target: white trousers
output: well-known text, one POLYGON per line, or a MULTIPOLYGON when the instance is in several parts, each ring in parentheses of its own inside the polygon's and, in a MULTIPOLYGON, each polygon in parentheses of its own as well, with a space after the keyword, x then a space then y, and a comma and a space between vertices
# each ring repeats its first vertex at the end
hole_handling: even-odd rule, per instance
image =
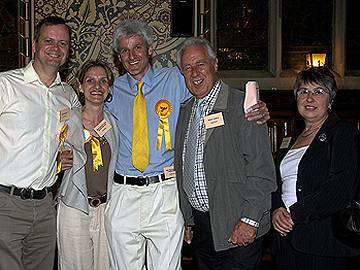
POLYGON ((110 268, 107 243, 104 224, 104 213, 106 202, 95 208, 89 206, 89 215, 77 209, 66 206, 63 202, 60 201, 58 209, 58 219, 57 223, 58 229, 57 233, 58 237, 58 248, 59 270, 109 270, 110 268))
POLYGON ((145 269, 145 256, 148 270, 176 270, 181 269, 181 250, 183 242, 184 224, 184 220, 179 207, 179 202, 177 186, 175 179, 170 179, 159 183, 151 184, 147 186, 140 186, 113 184, 111 198, 107 206, 105 213, 105 223, 110 250, 109 250, 111 270, 140 270, 145 269))

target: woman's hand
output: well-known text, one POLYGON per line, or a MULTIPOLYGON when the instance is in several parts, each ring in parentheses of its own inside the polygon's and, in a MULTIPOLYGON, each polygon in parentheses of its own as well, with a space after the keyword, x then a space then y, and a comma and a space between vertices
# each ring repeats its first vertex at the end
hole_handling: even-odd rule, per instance
POLYGON ((72 148, 62 151, 59 155, 60 157, 61 166, 61 170, 67 170, 71 168, 72 168, 73 164, 73 153, 72 148))
POLYGON ((290 214, 284 207, 280 207, 273 212, 272 217, 272 223, 274 227, 275 230, 279 232, 282 236, 286 236, 293 228, 294 223, 293 222, 290 214))

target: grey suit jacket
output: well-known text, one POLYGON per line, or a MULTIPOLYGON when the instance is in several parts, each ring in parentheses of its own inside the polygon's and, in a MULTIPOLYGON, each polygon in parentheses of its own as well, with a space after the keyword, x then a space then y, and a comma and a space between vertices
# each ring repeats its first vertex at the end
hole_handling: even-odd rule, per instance
MULTIPOLYGON (((260 223, 257 234, 257 238, 263 235, 270 229, 271 192, 275 190, 276 186, 274 166, 266 126, 247 121, 244 116, 243 107, 244 93, 230 87, 223 83, 212 113, 222 112, 224 119, 225 125, 207 130, 204 148, 204 165, 208 189, 210 222, 216 251, 224 250, 234 247, 228 240, 236 223, 244 216, 260 223)), ((183 163, 182 158, 184 139, 188 124, 194 99, 191 100, 181 108, 176 134, 175 147, 175 165, 179 190, 180 204, 186 223, 190 225, 193 224, 191 207, 183 189, 182 168, 183 163)))
MULTIPOLYGON (((79 109, 74 109, 70 111, 70 119, 67 123, 69 124, 69 133, 65 143, 73 146, 73 167, 65 172, 60 189, 59 196, 60 198, 67 206, 75 208, 87 213, 89 212, 88 198, 87 191, 85 171, 85 166, 87 157, 84 147, 84 143, 85 139, 82 125, 81 110, 79 109)), ((111 124, 112 128, 104 135, 108 142, 111 150, 111 156, 108 170, 107 197, 108 201, 111 191, 118 149, 119 139, 117 132, 117 128, 115 120, 111 113, 104 111, 104 118, 111 124)))

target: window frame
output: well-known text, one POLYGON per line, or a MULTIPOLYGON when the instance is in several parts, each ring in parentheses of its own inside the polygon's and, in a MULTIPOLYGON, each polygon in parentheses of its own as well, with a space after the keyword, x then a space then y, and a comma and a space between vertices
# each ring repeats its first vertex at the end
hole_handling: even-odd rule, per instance
MULTIPOLYGON (((276 90, 285 90, 292 89, 296 76, 296 72, 291 73, 284 76, 286 70, 282 70, 281 61, 282 53, 282 32, 281 28, 282 20, 282 0, 269 0, 269 22, 268 29, 269 33, 268 70, 225 70, 219 71, 219 76, 232 86, 242 89, 247 80, 254 80, 258 81, 261 89, 276 90)), ((335 73, 339 89, 360 89, 360 76, 348 75, 345 74, 345 64, 346 12, 346 1, 340 0, 333 0, 333 22, 332 45, 332 67, 335 73)), ((216 39, 216 20, 217 0, 210 0, 210 6, 206 12, 210 12, 210 29, 206 32, 206 36, 214 47, 217 48, 216 39)), ((200 29, 200 26, 204 24, 202 20, 206 11, 205 4, 206 0, 198 0, 195 6, 197 15, 196 22, 196 29, 195 34, 199 36, 203 36, 204 29, 200 29)))

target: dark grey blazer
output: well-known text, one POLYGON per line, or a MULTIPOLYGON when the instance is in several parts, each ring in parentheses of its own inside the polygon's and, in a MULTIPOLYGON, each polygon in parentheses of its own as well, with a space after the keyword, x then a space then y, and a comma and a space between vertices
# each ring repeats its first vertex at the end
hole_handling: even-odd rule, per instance
MULTIPOLYGON (((299 163, 296 187, 297 202, 290 207, 291 217, 295 224, 293 230, 288 236, 293 247, 297 250, 306 253, 322 256, 352 256, 360 252, 350 248, 338 241, 334 235, 332 223, 332 215, 341 209, 345 207, 354 195, 359 173, 359 133, 352 125, 339 119, 336 114, 331 113, 320 129, 299 163)), ((279 150, 276 160, 276 165, 278 189, 272 196, 272 201, 274 210, 280 207, 285 207, 281 197, 282 192, 281 189, 282 183, 279 169, 281 161, 292 146, 303 129, 299 129, 291 138, 290 144, 288 148, 279 150)))
MULTIPOLYGON (((270 228, 270 210, 271 192, 276 189, 275 174, 266 125, 259 125, 253 122, 248 122, 244 117, 243 107, 244 93, 230 87, 223 83, 212 113, 222 112, 226 125, 207 130, 204 151, 204 164, 208 190, 210 208, 209 213, 215 248, 218 251, 234 247, 228 240, 235 224, 243 217, 250 218, 260 223, 257 236, 263 236, 270 228)), ((181 108, 176 134, 175 145, 175 166, 179 191, 181 209, 184 215, 186 224, 190 225, 193 223, 191 207, 183 190, 182 169, 182 158, 184 139, 188 124, 194 99, 192 99, 181 108)))

